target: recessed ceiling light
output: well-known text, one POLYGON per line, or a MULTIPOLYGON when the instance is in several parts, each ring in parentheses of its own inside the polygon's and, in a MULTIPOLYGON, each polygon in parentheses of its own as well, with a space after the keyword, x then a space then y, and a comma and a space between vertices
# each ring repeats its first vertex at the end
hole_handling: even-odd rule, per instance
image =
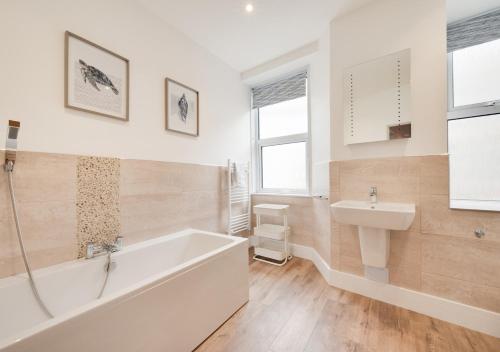
POLYGON ((245 6, 245 8, 246 12, 250 13, 253 12, 254 8, 253 4, 249 3, 245 6))

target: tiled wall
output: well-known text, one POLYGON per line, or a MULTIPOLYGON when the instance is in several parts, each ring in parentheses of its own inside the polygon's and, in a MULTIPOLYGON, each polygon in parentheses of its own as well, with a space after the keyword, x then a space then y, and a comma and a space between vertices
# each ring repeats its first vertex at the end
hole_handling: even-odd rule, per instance
POLYGON ((126 245, 155 237, 162 233, 167 233, 184 229, 190 227, 205 230, 225 233, 227 229, 227 203, 226 168, 222 167, 190 164, 157 162, 136 160, 121 160, 121 169, 120 186, 121 194, 120 199, 122 232, 126 245))
MULTIPOLYGON (((13 176, 21 225, 29 258, 33 268, 43 267, 74 259, 82 255, 85 241, 102 241, 111 239, 119 233, 125 236, 124 243, 129 244, 189 227, 220 232, 226 232, 226 183, 225 168, 214 166, 88 157, 42 153, 19 152, 13 176)), ((13 220, 8 189, 7 176, 3 171, 4 152, 0 150, 0 163, 3 167, 0 176, 0 278, 24 271, 13 220)))
MULTIPOLYGON (((379 201, 410 202, 415 203, 417 207, 415 220, 409 231, 395 231, 391 233, 389 268, 390 280, 392 284, 436 295, 494 311, 500 312, 500 213, 454 210, 448 208, 448 156, 433 156, 410 157, 340 161, 332 162, 330 166, 331 190, 331 202, 342 199, 367 200, 369 187, 377 186, 379 201), (484 228, 487 234, 483 239, 476 238, 473 233, 474 228, 484 228)), ((332 241, 331 254, 331 265, 336 269, 358 275, 363 275, 357 228, 352 226, 338 224, 332 221, 331 226, 332 241)))
MULTIPOLYGON (((24 235, 25 243, 33 269, 77 258, 76 213, 76 187, 77 182, 76 173, 77 157, 68 155, 23 152, 17 154, 14 175, 14 185, 21 227, 24 235)), ((0 220, 0 278, 24 271, 24 268, 17 239, 8 190, 7 175, 3 170, 4 153, 0 152, 0 220)))
MULTIPOLYGON (((340 199, 367 199, 369 186, 377 186, 380 201, 414 202, 417 206, 416 218, 410 230, 391 233, 391 253, 389 263, 390 280, 392 284, 440 296, 487 309, 500 312, 500 217, 499 213, 452 210, 448 209, 448 156, 410 157, 332 162, 330 166, 331 191, 330 200, 302 197, 256 195, 252 197, 252 204, 267 203, 291 204, 289 222, 292 228, 291 242, 313 247, 333 268, 363 276, 357 229, 353 226, 340 225, 330 220, 329 204, 340 199), (474 237, 473 230, 480 227, 486 230, 487 235, 481 239, 474 237)), ((113 166, 107 175, 114 179, 115 190, 119 190, 119 225, 127 243, 133 243, 188 227, 225 232, 227 208, 225 167, 132 160, 119 160, 119 171, 113 166)), ((25 152, 19 152, 16 164, 14 180, 22 230, 32 266, 38 268, 77 258, 81 241, 77 205, 82 193, 82 177, 78 177, 80 167, 90 166, 78 156, 25 152)), ((0 278, 24 271, 16 236, 10 204, 6 174, 2 171, 0 180, 0 278)), ((95 201, 103 189, 97 187, 100 191, 92 196, 95 201)), ((97 172, 90 167, 91 176, 97 172)), ((0 150, 0 161, 5 157, 0 150)))

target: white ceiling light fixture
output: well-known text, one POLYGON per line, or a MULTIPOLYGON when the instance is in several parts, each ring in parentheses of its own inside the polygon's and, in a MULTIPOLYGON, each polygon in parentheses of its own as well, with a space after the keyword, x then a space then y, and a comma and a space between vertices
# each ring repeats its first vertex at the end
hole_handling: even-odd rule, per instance
POLYGON ((251 3, 247 3, 249 4, 246 4, 245 8, 246 12, 250 13, 253 12, 254 8, 253 4, 251 3))

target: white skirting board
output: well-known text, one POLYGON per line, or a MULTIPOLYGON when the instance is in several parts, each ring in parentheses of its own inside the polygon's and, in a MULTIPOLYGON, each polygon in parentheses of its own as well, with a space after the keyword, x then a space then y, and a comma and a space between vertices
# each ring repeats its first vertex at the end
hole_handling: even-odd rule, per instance
MULTIPOLYGON (((352 292, 432 317, 500 338, 500 313, 490 311, 432 295, 370 280, 366 278, 332 269, 324 260, 314 248, 290 243, 293 256, 312 261, 328 283, 332 286, 352 292)), ((255 240, 251 235, 249 244, 254 246, 255 240)))

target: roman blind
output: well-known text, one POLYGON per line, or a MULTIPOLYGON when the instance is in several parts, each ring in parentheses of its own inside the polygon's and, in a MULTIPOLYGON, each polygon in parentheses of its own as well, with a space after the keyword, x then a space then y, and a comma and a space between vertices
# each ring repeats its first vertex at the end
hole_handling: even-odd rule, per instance
POLYGON ((277 103, 302 97, 306 95, 306 88, 307 72, 300 72, 289 77, 258 87, 252 88, 253 101, 252 106, 254 109, 277 103))
POLYGON ((488 42, 493 40, 500 39, 500 8, 477 16, 451 23, 447 26, 447 40, 448 52, 454 51, 471 46, 488 42))

